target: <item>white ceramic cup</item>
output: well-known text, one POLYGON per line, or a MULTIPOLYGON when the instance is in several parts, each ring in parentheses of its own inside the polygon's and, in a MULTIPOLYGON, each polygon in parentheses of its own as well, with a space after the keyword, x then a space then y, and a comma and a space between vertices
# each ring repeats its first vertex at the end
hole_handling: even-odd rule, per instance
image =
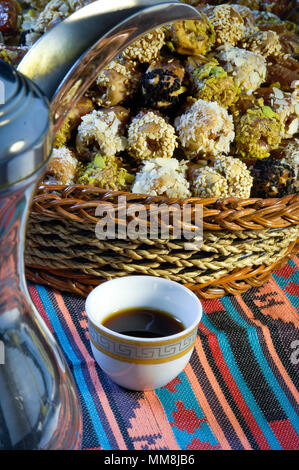
POLYGON ((108 281, 96 287, 88 296, 86 300, 86 311, 88 319, 91 347, 95 360, 110 378, 119 385, 132 390, 152 390, 164 386, 178 375, 187 364, 193 351, 197 332, 197 328, 202 316, 202 307, 200 301, 192 291, 178 283, 161 278, 150 276, 127 276, 108 281), (176 334, 159 338, 138 338, 118 333, 109 329, 102 325, 103 320, 109 315, 117 311, 136 307, 146 307, 165 311, 179 319, 185 326, 184 330, 176 334))

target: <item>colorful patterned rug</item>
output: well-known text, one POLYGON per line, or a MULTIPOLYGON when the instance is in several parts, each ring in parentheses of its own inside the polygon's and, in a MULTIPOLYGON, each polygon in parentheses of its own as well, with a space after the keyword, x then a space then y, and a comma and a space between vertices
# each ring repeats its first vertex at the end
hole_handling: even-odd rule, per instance
POLYGON ((299 400, 298 387, 299 357, 299 323, 298 319, 299 303, 299 259, 295 258, 273 276, 269 282, 260 288, 255 288, 242 295, 203 302, 204 314, 199 326, 196 347, 189 364, 181 374, 164 388, 144 393, 126 391, 112 382, 95 363, 90 349, 86 315, 84 311, 84 299, 75 296, 65 295, 38 285, 30 285, 29 289, 34 303, 58 341, 72 370, 79 390, 83 416, 83 436, 82 449, 126 450, 207 450, 212 449, 231 450, 299 450, 299 400))

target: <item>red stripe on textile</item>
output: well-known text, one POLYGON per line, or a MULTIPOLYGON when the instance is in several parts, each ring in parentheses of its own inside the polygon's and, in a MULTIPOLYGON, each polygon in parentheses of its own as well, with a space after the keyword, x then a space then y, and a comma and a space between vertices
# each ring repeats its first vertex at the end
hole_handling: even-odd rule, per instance
POLYGON ((269 422, 271 428, 282 446, 283 450, 299 450, 299 437, 289 421, 290 420, 280 420, 269 422))
POLYGON ((219 346, 218 341, 215 335, 209 335, 208 338, 210 348, 217 366, 241 413, 248 426, 251 431, 253 436, 258 444, 261 450, 270 450, 270 447, 261 430, 246 403, 238 387, 227 366, 223 357, 222 352, 219 346))
POLYGON ((34 286, 28 286, 28 290, 32 300, 37 310, 48 327, 52 334, 54 334, 54 331, 44 308, 44 306, 36 289, 34 286))
POLYGON ((225 310, 219 299, 212 299, 210 300, 204 300, 202 303, 204 311, 207 315, 218 311, 223 311, 225 310))

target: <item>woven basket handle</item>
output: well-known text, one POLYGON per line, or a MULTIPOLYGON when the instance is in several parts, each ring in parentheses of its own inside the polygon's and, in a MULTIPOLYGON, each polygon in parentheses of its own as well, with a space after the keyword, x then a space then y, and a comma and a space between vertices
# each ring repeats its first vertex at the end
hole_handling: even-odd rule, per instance
POLYGON ((60 127, 70 109, 74 106, 89 87, 103 68, 124 49, 141 36, 157 27, 182 19, 196 19, 201 15, 194 7, 177 1, 157 0, 101 0, 90 4, 76 12, 68 18, 54 27, 41 38, 26 55, 20 64, 18 70, 33 80, 44 92, 51 102, 51 106, 54 122, 54 135, 60 127))

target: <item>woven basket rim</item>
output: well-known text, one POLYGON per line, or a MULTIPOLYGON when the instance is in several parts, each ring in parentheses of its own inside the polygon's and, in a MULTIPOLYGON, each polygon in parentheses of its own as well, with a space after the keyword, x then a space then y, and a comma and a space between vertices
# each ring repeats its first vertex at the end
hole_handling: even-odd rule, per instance
POLYGON ((183 199, 132 193, 123 191, 116 191, 99 188, 94 186, 81 185, 40 184, 34 196, 30 217, 38 217, 70 220, 79 222, 89 222, 95 225, 99 220, 94 213, 94 209, 100 204, 109 204, 116 209, 118 199, 121 195, 126 198, 126 206, 133 204, 143 204, 147 210, 154 204, 180 205, 189 204, 193 207, 199 203, 203 208, 203 230, 227 230, 231 231, 242 230, 257 230, 267 228, 279 229, 299 224, 299 193, 285 196, 281 198, 271 198, 267 199, 257 198, 244 199, 233 197, 223 198, 201 198, 195 197, 183 199))

